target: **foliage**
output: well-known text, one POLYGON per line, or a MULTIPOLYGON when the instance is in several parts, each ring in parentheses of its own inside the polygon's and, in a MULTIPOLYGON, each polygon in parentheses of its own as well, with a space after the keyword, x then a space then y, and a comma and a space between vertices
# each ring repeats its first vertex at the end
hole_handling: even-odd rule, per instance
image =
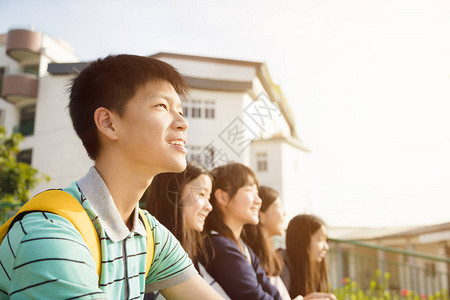
POLYGON ((402 290, 391 290, 389 287, 390 273, 386 272, 383 277, 379 270, 376 270, 372 280, 371 280, 369 288, 365 290, 361 289, 356 281, 353 281, 349 278, 344 278, 343 281, 344 286, 333 290, 333 292, 336 296, 338 300, 448 300, 448 291, 444 289, 441 291, 429 295, 419 294, 412 290, 400 289, 402 290))
POLYGON ((18 162, 16 157, 19 152, 19 145, 23 140, 23 136, 19 133, 14 133, 10 136, 7 136, 5 128, 0 125, 0 205, 2 205, 0 213, 0 219, 4 218, 4 216, 10 213, 14 206, 18 206, 29 199, 29 190, 35 187, 40 182, 44 180, 48 181, 50 179, 47 175, 40 173, 33 167, 25 163, 18 162))

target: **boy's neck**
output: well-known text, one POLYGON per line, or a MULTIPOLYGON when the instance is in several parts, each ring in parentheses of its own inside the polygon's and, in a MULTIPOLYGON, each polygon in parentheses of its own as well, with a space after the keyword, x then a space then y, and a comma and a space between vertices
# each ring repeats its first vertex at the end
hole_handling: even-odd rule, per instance
POLYGON ((130 230, 133 224, 133 223, 130 217, 146 189, 150 184, 153 177, 143 176, 138 172, 133 171, 129 168, 125 168, 113 160, 106 161, 99 159, 95 162, 95 167, 105 183, 120 214, 124 223, 125 223, 130 230))

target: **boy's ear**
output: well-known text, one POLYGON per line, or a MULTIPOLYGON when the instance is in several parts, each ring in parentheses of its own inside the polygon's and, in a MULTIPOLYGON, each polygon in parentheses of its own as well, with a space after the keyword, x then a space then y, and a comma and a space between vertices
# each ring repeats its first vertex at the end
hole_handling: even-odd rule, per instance
POLYGON ((228 204, 229 200, 229 196, 228 195, 224 190, 218 189, 216 190, 215 190, 214 194, 218 204, 222 207, 224 207, 228 204))
POLYGON ((109 139, 114 140, 118 139, 117 138, 117 133, 114 126, 114 121, 115 115, 109 110, 103 107, 100 107, 95 110, 94 115, 94 121, 98 130, 101 134, 109 139))

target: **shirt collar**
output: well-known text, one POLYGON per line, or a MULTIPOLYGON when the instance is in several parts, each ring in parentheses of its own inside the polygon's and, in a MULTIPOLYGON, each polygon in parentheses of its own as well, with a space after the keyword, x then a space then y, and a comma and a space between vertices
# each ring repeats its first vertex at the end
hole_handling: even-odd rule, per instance
POLYGON ((145 227, 139 217, 139 205, 138 203, 131 216, 133 222, 131 232, 123 221, 111 195, 108 188, 95 168, 96 167, 91 167, 86 175, 77 181, 78 186, 83 194, 87 199, 98 216, 105 231, 111 241, 116 242, 124 239, 134 232, 146 237, 146 232, 145 227))

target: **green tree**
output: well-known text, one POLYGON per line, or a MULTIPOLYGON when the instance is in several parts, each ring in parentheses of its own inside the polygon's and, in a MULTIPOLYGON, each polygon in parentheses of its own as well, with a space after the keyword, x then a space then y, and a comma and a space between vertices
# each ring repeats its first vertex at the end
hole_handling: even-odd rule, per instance
MULTIPOLYGON (((19 133, 14 133, 10 136, 7 136, 5 128, 0 125, 0 204, 20 205, 28 200, 30 196, 29 190, 35 187, 40 182, 43 180, 49 181, 50 177, 41 173, 30 165, 25 163, 18 162, 16 158, 19 151, 19 146, 23 139, 23 136, 19 133)), ((0 207, 0 223, 4 217, 14 209, 12 208, 0 207)))

